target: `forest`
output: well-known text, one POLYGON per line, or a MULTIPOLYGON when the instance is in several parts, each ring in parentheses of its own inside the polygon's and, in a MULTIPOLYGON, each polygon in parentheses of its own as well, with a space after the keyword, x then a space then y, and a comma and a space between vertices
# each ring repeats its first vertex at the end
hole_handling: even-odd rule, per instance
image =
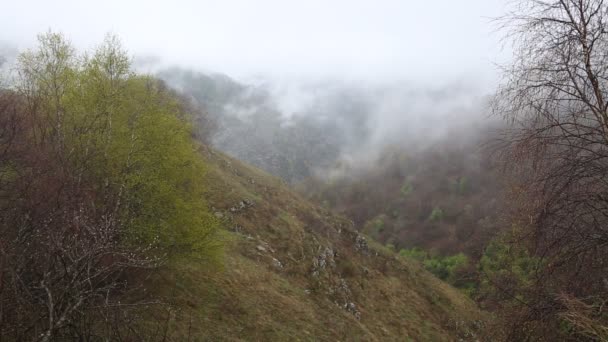
POLYGON ((186 63, 164 63, 144 54, 134 55, 118 34, 108 33, 93 47, 84 47, 67 32, 48 30, 38 34, 30 47, 0 43, 0 341, 354 340, 459 341, 608 341, 608 317, 604 307, 608 299, 608 68, 608 5, 602 0, 519 0, 490 20, 508 48, 508 59, 493 71, 498 76, 490 88, 474 77, 423 83, 412 78, 289 78, 239 77, 186 63))

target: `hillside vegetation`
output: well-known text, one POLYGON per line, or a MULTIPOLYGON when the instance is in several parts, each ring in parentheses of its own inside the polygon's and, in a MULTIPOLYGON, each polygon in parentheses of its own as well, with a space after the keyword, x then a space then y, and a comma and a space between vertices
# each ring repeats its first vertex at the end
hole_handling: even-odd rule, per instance
POLYGON ((133 73, 128 57, 115 37, 109 35, 93 53, 80 53, 60 34, 50 32, 39 36, 39 47, 20 54, 15 67, 15 80, 7 88, 0 88, 0 339, 23 341, 80 340, 117 339, 134 316, 127 315, 132 307, 145 307, 145 302, 125 300, 136 290, 129 281, 129 275, 144 275, 166 263, 182 260, 211 260, 221 255, 217 233, 218 224, 204 201, 203 173, 206 168, 197 151, 199 145, 193 138, 192 129, 181 99, 155 78, 133 73))
MULTIPOLYGON (((282 44, 255 44, 256 39, 273 37, 255 30, 274 27, 275 21, 261 23, 253 7, 232 6, 229 21, 218 17, 211 21, 217 28, 191 42, 181 38, 164 47, 176 60, 191 61, 148 76, 135 70, 160 67, 162 58, 138 56, 137 66, 116 37, 110 34, 96 47, 82 52, 60 33, 49 31, 38 36, 37 45, 21 52, 0 43, 0 341, 484 341, 608 341, 608 67, 608 2, 603 0, 513 0, 494 22, 509 51, 498 75, 476 75, 473 69, 444 66, 445 71, 407 58, 403 66, 416 71, 407 75, 390 65, 391 58, 372 58, 384 67, 370 70, 356 57, 319 73, 303 65, 332 60, 327 46, 339 46, 340 34, 352 30, 358 47, 373 46, 363 58, 382 52, 373 44, 357 44, 371 37, 358 29, 335 32, 334 17, 323 39, 335 40, 321 49, 292 49, 288 55, 274 53, 265 75, 244 66, 263 61, 257 53, 282 44), (186 69, 214 60, 177 46, 238 47, 233 23, 241 22, 240 9, 255 18, 246 47, 257 51, 252 62, 232 53, 221 65, 241 65, 243 79, 186 69), (301 50, 308 60, 300 66, 290 55, 301 50), (277 64, 287 55, 290 67, 281 71, 277 64), (370 72, 369 77, 355 77, 355 70, 370 72), (208 38, 223 44, 205 44, 208 38)), ((146 23, 168 22, 162 19, 134 23, 149 45, 178 25, 162 26, 161 33, 143 29, 146 23)), ((307 29, 297 31, 301 39, 311 32, 308 21, 287 20, 307 29)), ((340 5, 344 11, 367 15, 367 7, 340 5)), ((124 19, 132 16, 115 9, 100 22, 111 23, 114 13, 124 19)), ((427 45, 447 46, 438 39, 417 39, 427 45)), ((383 35, 378 46, 402 41, 383 35)), ((387 24, 403 15, 391 9, 387 24)), ((425 30, 452 39, 443 30, 425 30)), ((383 11, 374 3, 372 18, 383 11)), ((68 13, 56 5, 47 9, 68 13)), ((428 19, 417 24, 428 28, 428 19)))
POLYGON ((248 340, 407 341, 428 341, 475 340, 483 323, 474 303, 463 294, 439 280, 417 265, 380 246, 354 231, 352 222, 314 205, 290 190, 281 180, 211 149, 203 148, 202 153, 207 164, 208 201, 229 232, 223 269, 212 271, 204 264, 193 262, 175 264, 162 272, 160 278, 153 281, 155 288, 169 302, 174 303, 177 315, 171 326, 175 328, 169 335, 175 340, 248 340))
POLYGON ((319 177, 305 182, 298 187, 308 198, 352 219, 357 228, 381 242, 397 249, 418 247, 444 255, 449 255, 461 252, 477 257, 482 253, 485 245, 498 229, 501 185, 496 169, 488 158, 479 152, 483 139, 464 139, 465 132, 459 132, 425 148, 396 146, 384 149, 379 157, 367 165, 360 167, 342 167, 334 177, 319 177))
POLYGON ((0 340, 67 341, 300 340, 325 340, 402 341, 476 339, 484 323, 473 301, 418 266, 355 231, 353 222, 312 204, 289 189, 283 181, 207 147, 204 132, 195 132, 192 125, 200 125, 205 114, 153 77, 136 74, 117 38, 110 35, 93 53, 80 53, 60 34, 50 32, 39 36, 39 48, 21 53, 16 64, 17 79, 0 93, 0 340))

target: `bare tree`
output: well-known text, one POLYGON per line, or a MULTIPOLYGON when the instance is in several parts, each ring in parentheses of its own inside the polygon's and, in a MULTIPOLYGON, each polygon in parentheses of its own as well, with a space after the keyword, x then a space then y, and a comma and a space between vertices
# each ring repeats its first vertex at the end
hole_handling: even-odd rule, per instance
POLYGON ((608 31, 608 7, 603 0, 522 0, 514 2, 514 10, 498 20, 508 32, 507 40, 513 43, 514 53, 513 63, 503 69, 504 79, 493 103, 494 112, 512 120, 513 127, 506 132, 507 149, 505 155, 507 164, 518 176, 516 201, 519 206, 524 235, 532 250, 542 261, 535 277, 536 282, 527 299, 523 321, 554 321, 560 312, 568 309, 558 298, 562 292, 579 298, 592 296, 605 298, 608 293, 607 263, 608 243, 608 31))

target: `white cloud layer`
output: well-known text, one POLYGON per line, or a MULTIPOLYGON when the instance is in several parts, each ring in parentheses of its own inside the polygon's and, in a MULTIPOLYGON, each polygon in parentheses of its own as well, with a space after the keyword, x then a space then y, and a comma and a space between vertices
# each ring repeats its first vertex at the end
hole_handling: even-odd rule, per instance
POLYGON ((494 64, 507 54, 501 50, 489 18, 497 16, 504 10, 502 0, 445 0, 425 1, 403 0, 215 0, 174 0, 170 1, 134 0, 77 1, 73 0, 23 0, 5 2, 1 7, 0 40, 15 44, 20 48, 31 46, 37 33, 51 29, 63 32, 79 47, 93 47, 109 31, 119 35, 131 53, 139 57, 156 56, 167 63, 227 73, 238 78, 254 75, 280 77, 378 80, 397 79, 429 83, 472 77, 487 83, 495 80, 494 64))

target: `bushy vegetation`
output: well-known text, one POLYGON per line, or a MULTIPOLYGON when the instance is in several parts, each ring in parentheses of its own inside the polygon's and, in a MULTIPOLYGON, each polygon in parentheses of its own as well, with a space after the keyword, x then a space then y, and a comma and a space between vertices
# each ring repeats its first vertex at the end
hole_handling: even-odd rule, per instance
POLYGON ((443 210, 439 207, 434 207, 429 216, 429 221, 440 221, 443 219, 444 215, 443 210))
POLYGON ((427 250, 436 250, 443 255, 452 255, 461 252, 476 260, 480 258, 485 245, 499 228, 500 189, 501 185, 496 167, 478 148, 482 138, 470 140, 460 137, 464 141, 456 146, 452 140, 441 140, 429 147, 414 151, 406 146, 387 148, 370 167, 343 174, 329 181, 323 178, 312 179, 299 188, 312 199, 325 204, 330 208, 353 219, 356 225, 364 232, 384 244, 390 243, 398 249, 418 247, 427 250))
POLYGON ((468 257, 462 253, 447 256, 443 256, 429 252, 417 247, 409 249, 402 249, 398 252, 401 256, 421 262, 425 268, 439 278, 463 290, 468 294, 472 296, 477 286, 471 270, 474 266, 468 257))
POLYGON ((406 197, 413 192, 413 187, 410 181, 409 180, 405 180, 400 190, 403 197, 406 197))
POLYGON ((481 285, 481 295, 487 297, 485 298, 491 301, 493 296, 498 296, 502 299, 518 299, 517 291, 530 287, 533 283, 533 276, 535 271, 541 267, 541 260, 528 252, 525 246, 513 244, 510 240, 514 235, 505 233, 489 243, 479 263, 480 269, 483 275, 481 285))
MULTIPOLYGON (((477 311, 459 292, 402 259, 412 259, 440 279, 466 292, 498 318, 487 340, 608 341, 608 262, 608 34, 608 5, 602 0, 556 1, 519 0, 500 22, 513 40, 514 63, 503 68, 503 80, 492 103, 492 110, 512 124, 498 136, 491 132, 472 135, 470 127, 445 130, 430 114, 421 135, 393 125, 388 114, 378 126, 374 112, 398 112, 409 104, 387 100, 405 96, 419 97, 417 92, 331 85, 296 112, 283 112, 268 88, 243 85, 221 75, 204 75, 173 69, 160 74, 195 101, 186 101, 153 76, 137 75, 117 38, 110 36, 91 53, 80 53, 61 35, 50 32, 39 37, 39 47, 18 56, 12 80, 0 80, 0 340, 167 340, 168 320, 189 313, 187 329, 181 320, 177 339, 190 339, 192 330, 218 337, 287 340, 300 339, 302 330, 312 338, 342 340, 350 335, 415 337, 422 340, 444 340, 455 336, 477 339, 478 321, 466 323, 459 316, 477 317, 477 311), (205 273, 209 263, 222 255, 216 216, 233 229, 232 269, 217 278, 205 273), (299 186, 306 196, 353 220, 340 219, 290 193, 282 183, 200 144, 206 142, 299 186), (155 321, 167 303, 147 293, 146 279, 173 282, 172 295, 185 310, 170 311, 164 326, 155 321), (213 305, 208 311, 203 297, 206 278, 215 283, 213 305), (214 161, 210 196, 203 176, 208 168, 199 153, 214 161), (478 147, 489 140, 498 140, 491 157, 478 147), (207 209, 206 197, 214 197, 214 215, 207 209), (371 316, 380 308, 392 315, 371 316), (202 323, 194 329, 192 314, 202 323), (327 326, 318 317, 332 317, 327 326), (426 131, 443 132, 435 138, 426 131), (364 239, 364 233, 382 244, 364 239)), ((7 60, 0 56, 1 73, 7 72, 7 60)))
POLYGON ((136 305, 126 295, 133 289, 127 279, 156 268, 173 259, 184 257, 209 260, 219 256, 217 224, 205 205, 203 177, 205 166, 198 152, 184 102, 157 80, 133 73, 129 58, 116 37, 110 36, 91 54, 79 54, 61 34, 50 32, 39 36, 39 48, 20 54, 16 68, 16 79, 9 88, 0 90, 0 246, 0 299, 4 314, 0 322, 0 337, 19 340, 39 338, 44 341, 59 339, 77 339, 89 336, 108 338, 133 329, 124 326, 135 322, 126 318, 136 305))

